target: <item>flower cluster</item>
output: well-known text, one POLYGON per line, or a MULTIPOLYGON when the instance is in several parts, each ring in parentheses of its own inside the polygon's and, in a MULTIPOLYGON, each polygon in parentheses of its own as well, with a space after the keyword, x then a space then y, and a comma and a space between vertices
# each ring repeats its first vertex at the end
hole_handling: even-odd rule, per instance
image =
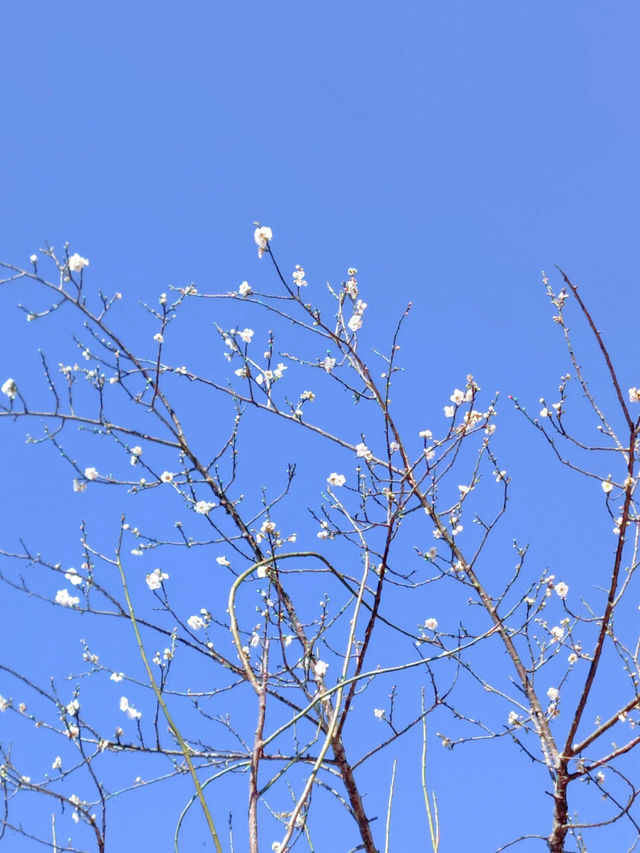
POLYGON ((302 287, 307 286, 308 282, 305 279, 305 271, 302 266, 296 265, 292 276, 293 278, 294 285, 298 287, 298 288, 302 287))
POLYGON ((271 228, 264 226, 255 228, 254 237, 255 242, 258 247, 258 257, 261 258, 266 250, 269 242, 273 236, 271 228))

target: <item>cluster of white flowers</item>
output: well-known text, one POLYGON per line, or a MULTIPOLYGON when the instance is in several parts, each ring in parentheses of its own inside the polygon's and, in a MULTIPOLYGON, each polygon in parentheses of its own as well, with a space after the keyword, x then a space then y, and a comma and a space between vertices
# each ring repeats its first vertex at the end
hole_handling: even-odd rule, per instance
POLYGON ((629 388, 629 401, 633 403, 640 402, 640 389, 636 387, 631 387, 633 388, 629 388))
POLYGON ((77 253, 75 253, 69 257, 68 262, 68 269, 72 272, 81 272, 85 267, 89 266, 90 263, 88 259, 81 256, 77 253))
POLYGON ((126 712, 130 719, 141 719, 142 713, 129 703, 128 698, 123 696, 120 700, 119 707, 122 712, 126 712))
POLYGON ((130 463, 132 466, 137 464, 142 453, 142 447, 138 446, 131 447, 130 463))
POLYGON ((298 287, 298 288, 303 287, 308 285, 307 281, 305 279, 305 271, 302 266, 296 264, 293 274, 292 274, 294 285, 298 287))
POLYGON ((327 373, 331 373, 334 368, 336 364, 336 359, 327 355, 323 360, 320 361, 318 366, 323 368, 327 373))
POLYGON ((18 391, 16 382, 12 378, 8 378, 3 384, 1 388, 2 393, 4 394, 12 400, 17 396, 18 391))
POLYGON ((149 590, 153 591, 161 588, 163 581, 169 578, 169 574, 163 572, 160 568, 156 568, 154 571, 146 575, 146 582, 149 590))
POLYGON ((357 269, 352 267, 347 270, 349 278, 344 285, 345 292, 352 300, 356 300, 358 295, 358 289, 356 276, 357 274, 357 269))
POLYGON ((209 511, 215 507, 215 503, 202 500, 195 502, 194 508, 195 512, 203 515, 207 515, 209 511))
POLYGON ((316 679, 322 678, 326 675, 329 665, 329 664, 321 660, 319 660, 314 664, 313 669, 314 675, 316 679))
POLYGON ((561 642, 564 638, 565 633, 564 628, 559 626, 555 626, 551 628, 550 633, 552 637, 552 642, 561 642))
POLYGON ((367 303, 360 299, 358 299, 354 307, 354 313, 348 323, 348 328, 354 333, 360 330, 363 324, 363 314, 367 307, 367 303))
POLYGON ((70 583, 75 586, 81 585, 83 579, 74 567, 70 567, 65 574, 65 579, 70 583))
POLYGON ((73 607, 78 605, 80 601, 79 597, 70 595, 69 591, 66 589, 61 589, 56 592, 55 601, 58 605, 69 607, 73 607))
POLYGON ((273 236, 272 229, 265 226, 255 228, 254 237, 255 242, 258 247, 258 257, 261 258, 266 250, 270 240, 271 241, 273 236))
POLYGON ((547 695, 550 701, 554 703, 558 702, 559 698, 559 692, 558 688, 550 687, 547 691, 547 695))
POLYGON ((373 454, 366 445, 362 441, 355 446, 356 455, 360 458, 364 458, 368 462, 373 459, 373 454))
POLYGON ((451 402, 458 406, 465 402, 471 401, 473 394, 472 389, 468 388, 465 392, 457 388, 455 388, 450 398, 451 402))
POLYGON ((328 485, 340 487, 344 485, 346 481, 346 477, 344 475, 332 472, 327 479, 328 485))

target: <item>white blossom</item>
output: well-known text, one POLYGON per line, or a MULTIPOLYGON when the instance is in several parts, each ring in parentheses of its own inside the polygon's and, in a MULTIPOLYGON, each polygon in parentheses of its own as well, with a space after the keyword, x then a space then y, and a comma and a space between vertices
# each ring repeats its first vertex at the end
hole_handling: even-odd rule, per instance
POLYGON ((316 678, 317 679, 323 678, 326 674, 329 666, 329 664, 319 659, 313 666, 313 671, 316 678))
POLYGON ((116 683, 122 681, 124 677, 124 673, 119 673, 113 672, 110 677, 110 680, 114 681, 116 683))
POLYGON ((17 386, 15 382, 12 378, 8 378, 3 384, 0 390, 4 394, 10 398, 8 399, 14 400, 18 392, 17 386))
POLYGON ((333 370, 336 364, 336 359, 332 357, 328 356, 323 359, 323 360, 319 362, 319 366, 323 367, 326 372, 329 373, 333 370))
POLYGON ((547 696, 551 702, 557 702, 559 699, 559 690, 554 687, 550 687, 547 691, 547 696))
POLYGON ((245 329, 237 333, 243 342, 249 344, 254 334, 253 330, 249 328, 245 328, 245 329))
POLYGON ((171 483, 173 479, 173 473, 166 471, 164 471, 160 476, 160 480, 164 483, 171 483))
POLYGON ((509 713, 508 718, 508 724, 511 726, 517 725, 519 722, 519 717, 518 713, 514 710, 513 710, 509 713))
POLYGON ((563 599, 567 596, 569 589, 567 584, 563 582, 560 582, 555 585, 554 589, 558 596, 563 599))
POLYGON ((252 289, 250 285, 249 285, 247 281, 243 281, 238 288, 238 292, 240 296, 244 298, 248 296, 252 293, 252 289))
POLYGON ((273 236, 271 228, 264 226, 260 227, 257 227, 254 232, 254 238, 255 242, 258 247, 258 255, 260 259, 265 251, 269 242, 273 236))
POLYGON ((601 485, 602 489, 605 493, 605 494, 609 494, 613 489, 613 483, 609 480, 605 480, 607 481, 602 481, 601 485))
POLYGON ((445 417, 449 418, 453 418, 455 414, 455 407, 450 405, 446 405, 445 407, 444 405, 444 413, 445 417))
POLYGON ((65 579, 74 586, 79 586, 82 582, 82 578, 79 574, 75 568, 71 567, 65 574, 65 579))
POLYGON ((120 700, 119 707, 122 712, 126 712, 130 719, 140 719, 142 715, 136 708, 129 704, 128 698, 123 696, 120 700))
POLYGON ((146 582, 149 589, 153 591, 161 588, 163 581, 169 578, 169 574, 163 572, 160 568, 156 568, 154 571, 146 575, 146 582))
POLYGON ((199 615, 193 615, 187 619, 187 623, 191 629, 195 631, 201 629, 205 627, 205 622, 199 615))
POLYGON ((374 715, 376 718, 381 720, 385 718, 385 713, 384 709, 374 708, 374 715))
POLYGON ((225 557, 227 556, 220 556, 216 558, 216 560, 217 564, 223 566, 227 567, 231 565, 230 561, 225 557))
POLYGON ((424 621, 424 627, 429 630, 434 631, 438 628, 438 622, 435 618, 431 617, 424 621))
POLYGON ((97 469, 94 467, 86 467, 84 473, 84 475, 87 480, 94 481, 98 478, 99 475, 97 469))
POLYGON ((361 314, 354 314, 348 322, 348 328, 354 333, 358 331, 362 328, 363 322, 361 314))
POLYGON ((361 442, 356 445, 355 449, 357 457, 363 458, 367 461, 371 461, 373 457, 373 454, 365 444, 361 442))
POLYGON ((307 282, 305 279, 305 272, 301 265, 296 265, 292 276, 294 283, 298 288, 300 287, 307 286, 307 282))
POLYGON ((345 485, 346 479, 344 475, 332 472, 327 479, 327 483, 332 486, 340 487, 345 485))
POLYGON ((7 709, 11 707, 11 700, 4 697, 4 696, 0 695, 0 712, 6 712, 7 709))
POLYGON ((162 334, 161 333, 157 333, 153 336, 153 340, 158 343, 160 343, 160 344, 164 342, 164 338, 162 334))
POLYGON ((70 595, 67 589, 61 589, 56 592, 55 601, 57 604, 68 607, 73 607, 78 605, 80 600, 79 597, 70 595))
POLYGON ((214 503, 201 500, 197 501, 194 507, 196 513, 200 514, 207 515, 210 510, 215 507, 214 503))
POLYGON ((636 387, 631 387, 633 388, 629 388, 629 401, 633 403, 640 402, 640 389, 636 387))
POLYGON ((90 264, 89 260, 81 256, 77 253, 75 253, 69 257, 68 262, 68 267, 71 272, 81 272, 84 268, 90 264))
POLYGON ((62 761, 61 756, 56 756, 51 766, 53 770, 56 770, 61 769, 62 765, 62 761))

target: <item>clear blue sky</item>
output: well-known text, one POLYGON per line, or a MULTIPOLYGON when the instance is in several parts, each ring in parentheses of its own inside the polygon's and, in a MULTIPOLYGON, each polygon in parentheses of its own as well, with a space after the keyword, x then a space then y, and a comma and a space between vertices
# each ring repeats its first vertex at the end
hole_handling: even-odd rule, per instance
MULTIPOLYGON (((0 257, 21 265, 46 241, 90 257, 92 282, 106 289, 120 289, 130 301, 153 299, 170 284, 194 283, 205 292, 235 288, 243 279, 267 278, 252 245, 253 220, 272 226, 276 253, 288 268, 300 262, 317 286, 340 280, 346 268, 355 264, 369 309, 371 336, 387 335, 408 301, 415 305, 401 352, 412 379, 404 390, 407 421, 417 411, 436 412, 470 371, 483 387, 535 403, 542 394, 552 395, 563 367, 561 347, 540 282, 540 272, 558 263, 581 286, 613 348, 625 385, 640 384, 637 362, 640 198, 638 86, 640 7, 629 0, 605 4, 591 0, 520 2, 416 2, 234 3, 89 3, 70 0, 58 4, 36 1, 6 4, 0 14, 2 47, 0 161, 0 257)), ((534 539, 540 527, 549 534, 532 553, 541 566, 562 563, 568 578, 581 573, 581 561, 595 546, 581 535, 569 483, 556 490, 538 476, 542 448, 521 438, 523 427, 503 406, 506 422, 502 450, 518 482, 508 536, 534 539), (566 519, 567 530, 558 531, 557 516, 566 519)), ((46 497, 37 481, 47 454, 25 463, 21 432, 15 429, 0 465, 7 508, 0 526, 5 541, 20 531, 42 544, 59 535, 71 551, 75 533, 61 532, 67 519, 75 532, 82 509, 58 496, 56 474, 46 475, 46 497)), ((434 783, 442 800, 443 853, 457 853, 474 824, 479 853, 489 853, 519 828, 485 823, 484 808, 474 808, 474 786, 497 773, 486 754, 470 748, 444 756, 434 740, 434 783)), ((14 296, 3 298, 0 377, 24 373, 36 367, 24 354, 42 343, 54 353, 56 336, 8 311, 14 296)), ((164 850, 160 827, 153 849, 135 826, 115 850, 164 850)), ((497 777, 498 796, 522 801, 527 795, 497 777)), ((23 619, 12 598, 2 617, 16 632, 23 619)), ((397 850, 423 849, 398 829, 397 850)), ((38 665, 38 642, 26 639, 34 667, 38 665)), ((120 321, 129 332, 136 330, 132 313, 120 321)))

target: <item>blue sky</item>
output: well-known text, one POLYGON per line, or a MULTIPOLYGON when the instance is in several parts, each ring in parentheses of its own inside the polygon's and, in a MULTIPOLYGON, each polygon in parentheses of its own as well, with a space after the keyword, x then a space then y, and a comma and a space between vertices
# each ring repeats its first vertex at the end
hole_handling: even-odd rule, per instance
MULTIPOLYGON (((90 257, 90 283, 125 294, 119 325, 130 336, 147 328, 133 309, 137 300, 153 300, 171 284, 216 292, 273 280, 251 241, 255 219, 274 229, 274 250, 286 269, 302 263, 313 286, 339 282, 353 264, 368 308, 368 343, 388 342, 396 318, 413 302, 401 350, 407 373, 398 391, 400 418, 411 429, 432 419, 470 371, 487 393, 512 394, 534 406, 542 394, 552 396, 564 365, 561 337, 552 324, 540 277, 557 263, 579 284, 611 346, 625 387, 640 383, 637 373, 638 257, 640 123, 637 106, 639 8, 633 2, 437 2, 214 3, 44 3, 6 4, 0 15, 2 38, 0 177, 2 196, 1 258, 22 265, 46 241, 90 257)), ((561 565, 572 583, 582 576, 585 559, 607 547, 583 533, 595 510, 567 476, 540 472, 551 461, 505 404, 500 449, 514 478, 514 506, 504 538, 531 540, 535 565, 561 565)), ((21 428, 4 424, 2 540, 28 535, 37 551, 53 540, 71 555, 84 508, 70 498, 65 463, 38 447, 27 460, 21 428)), ((442 803, 443 853, 462 849, 472 824, 480 853, 494 849, 520 827, 486 821, 490 810, 472 794, 489 774, 505 804, 526 799, 479 748, 445 754, 434 738, 433 781, 442 803)), ((59 328, 25 324, 14 293, 3 296, 0 372, 26 382, 36 375, 35 348, 66 347, 59 328)), ((206 328, 195 314, 180 342, 194 346, 193 358, 207 358, 206 328)), ((63 655, 69 629, 41 608, 45 637, 63 655)), ((13 595, 0 609, 14 633, 30 618, 25 602, 13 595)), ((39 654, 43 638, 20 633, 27 666, 49 673, 39 654)), ((129 827, 113 850, 146 849, 143 830, 129 827)), ((92 513, 119 513, 111 494, 90 498, 92 513)), ((397 849, 422 849, 398 826, 397 849)), ((165 850, 166 826, 159 820, 153 849, 165 850)), ((545 800, 537 798, 541 828, 547 828, 545 800)), ((273 479, 283 453, 261 475, 273 479)), ((337 407, 326 416, 340 427, 343 413, 337 407)), ((303 451, 293 436, 286 452, 303 451)), ((261 456, 248 440, 249 459, 261 456)))

